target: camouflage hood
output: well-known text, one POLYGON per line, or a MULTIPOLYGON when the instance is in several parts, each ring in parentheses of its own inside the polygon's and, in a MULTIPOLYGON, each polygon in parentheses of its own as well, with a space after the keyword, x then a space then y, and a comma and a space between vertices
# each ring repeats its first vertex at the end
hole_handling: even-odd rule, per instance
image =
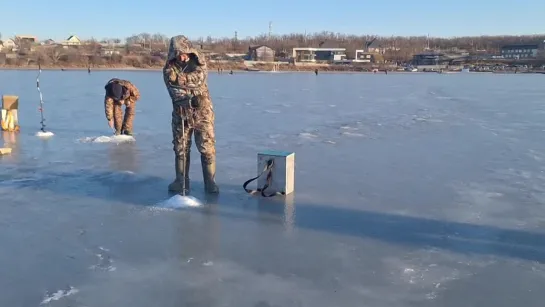
POLYGON ((197 61, 198 65, 204 65, 204 58, 201 54, 198 49, 194 48, 192 44, 187 37, 181 35, 171 37, 170 41, 168 53, 168 61, 171 61, 181 54, 185 53, 188 54, 194 54, 197 61))

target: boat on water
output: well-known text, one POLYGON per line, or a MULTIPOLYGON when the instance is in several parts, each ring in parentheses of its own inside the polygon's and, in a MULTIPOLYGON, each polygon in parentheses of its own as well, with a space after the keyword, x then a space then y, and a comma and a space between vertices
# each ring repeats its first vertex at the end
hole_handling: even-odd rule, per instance
POLYGON ((249 71, 256 72, 261 70, 253 67, 248 67, 247 66, 246 71, 249 71))
POLYGON ((464 66, 461 71, 463 73, 469 73, 470 71, 470 69, 468 65, 464 65, 464 66))

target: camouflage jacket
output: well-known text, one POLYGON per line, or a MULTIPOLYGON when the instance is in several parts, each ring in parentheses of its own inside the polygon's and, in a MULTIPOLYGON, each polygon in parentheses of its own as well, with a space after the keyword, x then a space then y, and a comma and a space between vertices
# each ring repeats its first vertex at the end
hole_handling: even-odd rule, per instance
MULTIPOLYGON (((129 81, 115 78, 109 80, 105 86, 105 90, 109 83, 115 82, 121 85, 127 89, 127 90, 123 99, 123 103, 128 107, 135 103, 136 101, 140 99, 140 95, 139 91, 136 86, 129 81)), ((105 114, 108 121, 112 120, 113 116, 113 109, 114 99, 110 98, 106 92, 104 101, 105 109, 105 114)))
POLYGON ((193 47, 190 41, 184 36, 180 36, 171 37, 167 60, 163 70, 163 77, 168 92, 173 102, 179 101, 187 99, 191 96, 208 96, 207 73, 207 68, 204 56, 197 49, 193 47), (189 63, 181 63, 177 58, 183 53, 192 55, 189 63))

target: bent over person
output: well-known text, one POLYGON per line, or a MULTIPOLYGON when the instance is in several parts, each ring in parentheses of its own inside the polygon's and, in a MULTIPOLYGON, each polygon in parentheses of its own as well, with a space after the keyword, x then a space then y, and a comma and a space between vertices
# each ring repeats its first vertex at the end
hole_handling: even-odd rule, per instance
POLYGON ((136 86, 129 81, 115 78, 109 80, 105 87, 106 94, 105 95, 105 112, 106 118, 110 127, 115 129, 115 134, 118 135, 122 134, 129 135, 133 135, 133 122, 135 114, 135 107, 136 101, 140 99, 140 94, 136 86), (124 116, 122 106, 125 105, 125 109, 124 116))
POLYGON ((201 155, 201 163, 205 188, 206 192, 213 194, 218 193, 219 189, 215 182, 216 164, 215 136, 214 125, 215 116, 207 82, 207 66, 204 58, 185 36, 179 36, 171 37, 168 53, 168 58, 163 70, 164 81, 173 105, 172 122, 173 141, 175 156, 176 179, 168 187, 170 191, 182 192, 184 180, 186 189, 189 190, 189 174, 191 138, 194 132, 196 146, 201 155))

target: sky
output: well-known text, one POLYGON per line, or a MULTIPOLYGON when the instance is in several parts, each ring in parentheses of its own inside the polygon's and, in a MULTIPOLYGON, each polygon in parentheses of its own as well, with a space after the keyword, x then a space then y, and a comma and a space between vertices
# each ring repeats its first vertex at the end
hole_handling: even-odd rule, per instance
POLYGON ((386 36, 429 35, 433 37, 540 34, 545 33, 545 0, 459 0, 455 1, 441 0, 330 1, 320 0, 306 0, 244 1, 240 0, 176 1, 171 0, 155 1, 144 0, 140 1, 118 0, 114 1, 50 0, 25 0, 9 1, 0 1, 0 32, 4 39, 18 35, 36 35, 40 41, 46 39, 63 40, 74 34, 82 39, 123 38, 143 32, 164 34, 168 36, 183 34, 193 39, 201 37, 233 37, 236 30, 239 38, 267 33, 272 22, 272 34, 307 33, 326 31, 360 35, 366 34, 386 36))

